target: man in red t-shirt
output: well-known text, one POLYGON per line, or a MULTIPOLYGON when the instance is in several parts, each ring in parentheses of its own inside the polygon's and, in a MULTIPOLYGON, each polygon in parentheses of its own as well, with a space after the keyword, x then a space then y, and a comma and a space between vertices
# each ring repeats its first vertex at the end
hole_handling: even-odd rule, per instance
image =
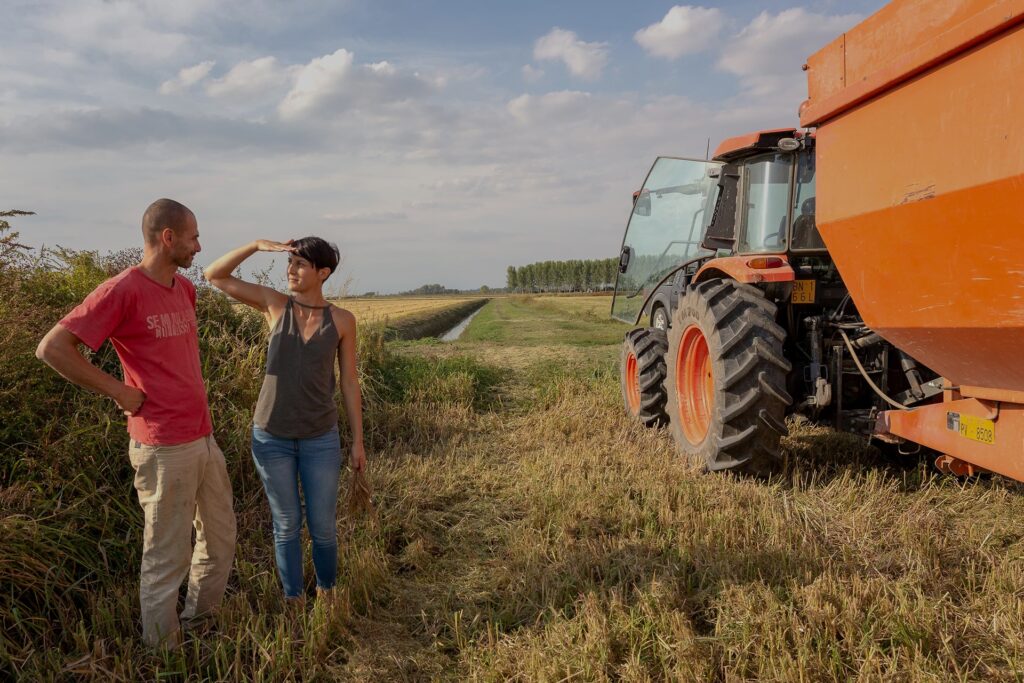
POLYGON ((186 206, 167 198, 152 203, 143 216, 144 256, 142 262, 103 283, 47 333, 37 349, 37 356, 72 382, 111 397, 128 417, 129 457, 136 474, 134 482, 145 518, 140 588, 143 639, 152 646, 178 647, 182 632, 215 613, 223 597, 234 554, 236 531, 230 483, 223 454, 213 438, 205 387, 201 373, 195 311, 196 289, 177 269, 189 267, 200 249, 196 217, 186 206), (81 343, 96 351, 109 338, 123 366, 123 382, 89 363, 77 347, 81 343), (190 582, 180 622, 177 611, 178 590, 187 574, 190 582), (195 548, 190 547, 192 526, 196 532, 195 548))

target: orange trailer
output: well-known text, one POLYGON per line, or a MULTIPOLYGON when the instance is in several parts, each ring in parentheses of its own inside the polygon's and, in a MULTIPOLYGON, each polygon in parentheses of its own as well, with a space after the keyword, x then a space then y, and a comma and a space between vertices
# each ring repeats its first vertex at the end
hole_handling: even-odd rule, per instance
POLYGON ((819 231, 867 327, 939 374, 944 379, 943 401, 907 410, 890 410, 879 414, 877 432, 915 442, 942 453, 937 465, 961 474, 983 468, 1024 481, 1024 165, 1024 0, 896 0, 807 59, 808 99, 800 108, 801 125, 816 128, 818 190, 816 216, 819 231))

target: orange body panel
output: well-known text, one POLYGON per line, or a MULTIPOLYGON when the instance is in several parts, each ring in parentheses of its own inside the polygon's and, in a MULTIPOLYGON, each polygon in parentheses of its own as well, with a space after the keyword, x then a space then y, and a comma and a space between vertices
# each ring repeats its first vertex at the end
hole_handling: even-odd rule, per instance
POLYGON ((755 269, 748 266, 746 262, 754 258, 750 256, 736 256, 717 258, 711 260, 704 264, 696 273, 693 279, 694 283, 700 282, 712 277, 726 276, 741 283, 754 284, 768 282, 786 282, 795 280, 795 274, 791 266, 786 262, 784 254, 776 256, 785 263, 778 267, 763 269, 755 269))
POLYGON ((808 89, 809 96, 806 106, 810 106, 831 97, 845 88, 846 84, 845 43, 845 33, 809 58, 807 63, 808 89))
POLYGON ((754 146, 759 140, 761 136, 776 133, 796 133, 796 129, 792 128, 784 128, 782 129, 772 129, 754 132, 725 139, 717 146, 715 151, 711 158, 716 159, 723 155, 750 147, 754 146))
POLYGON ((801 124, 805 126, 818 125, 869 98, 886 91, 928 69, 1024 20, 1024 0, 900 0, 889 4, 808 59, 808 99, 800 109, 801 124))
POLYGON ((1014 404, 1009 405, 969 398, 930 405, 910 411, 889 411, 884 414, 885 430, 943 453, 949 454, 983 468, 1020 480, 1024 480, 1024 460, 1021 456, 1021 446, 1024 442, 1024 405, 1014 404), (994 424, 994 438, 991 444, 968 439, 951 429, 947 417, 949 413, 992 420, 994 424))
POLYGON ((817 131, 818 183, 817 225, 867 325, 952 382, 1024 392, 1021 342, 1024 338, 1024 125, 1024 87, 1015 87, 1024 72, 1024 27, 1018 27, 821 126, 817 131))
POLYGON ((1011 403, 1024 404, 1024 392, 1003 390, 984 387, 979 387, 968 385, 961 385, 957 392, 963 397, 968 397, 1000 402, 1005 403, 1011 403))

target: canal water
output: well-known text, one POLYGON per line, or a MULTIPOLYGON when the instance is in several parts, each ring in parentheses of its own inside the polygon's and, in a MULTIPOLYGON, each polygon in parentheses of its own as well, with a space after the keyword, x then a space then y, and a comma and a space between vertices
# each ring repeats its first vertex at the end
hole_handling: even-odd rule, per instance
POLYGON ((456 341, 468 326, 472 320, 482 309, 482 307, 476 310, 447 332, 440 336, 441 341, 456 341))

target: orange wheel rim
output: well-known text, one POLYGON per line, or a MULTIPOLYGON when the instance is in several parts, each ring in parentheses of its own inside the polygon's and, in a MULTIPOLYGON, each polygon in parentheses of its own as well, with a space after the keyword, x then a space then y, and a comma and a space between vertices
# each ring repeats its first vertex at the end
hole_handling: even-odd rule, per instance
POLYGON ((631 413, 635 415, 639 414, 641 400, 640 393, 638 362, 636 355, 630 351, 627 356, 626 361, 626 394, 629 408, 631 413))
POLYGON ((692 445, 699 445, 705 438, 709 429, 714 401, 714 386, 713 367, 706 339, 699 327, 692 325, 683 331, 679 346, 676 365, 675 388, 682 429, 685 436, 692 445))

